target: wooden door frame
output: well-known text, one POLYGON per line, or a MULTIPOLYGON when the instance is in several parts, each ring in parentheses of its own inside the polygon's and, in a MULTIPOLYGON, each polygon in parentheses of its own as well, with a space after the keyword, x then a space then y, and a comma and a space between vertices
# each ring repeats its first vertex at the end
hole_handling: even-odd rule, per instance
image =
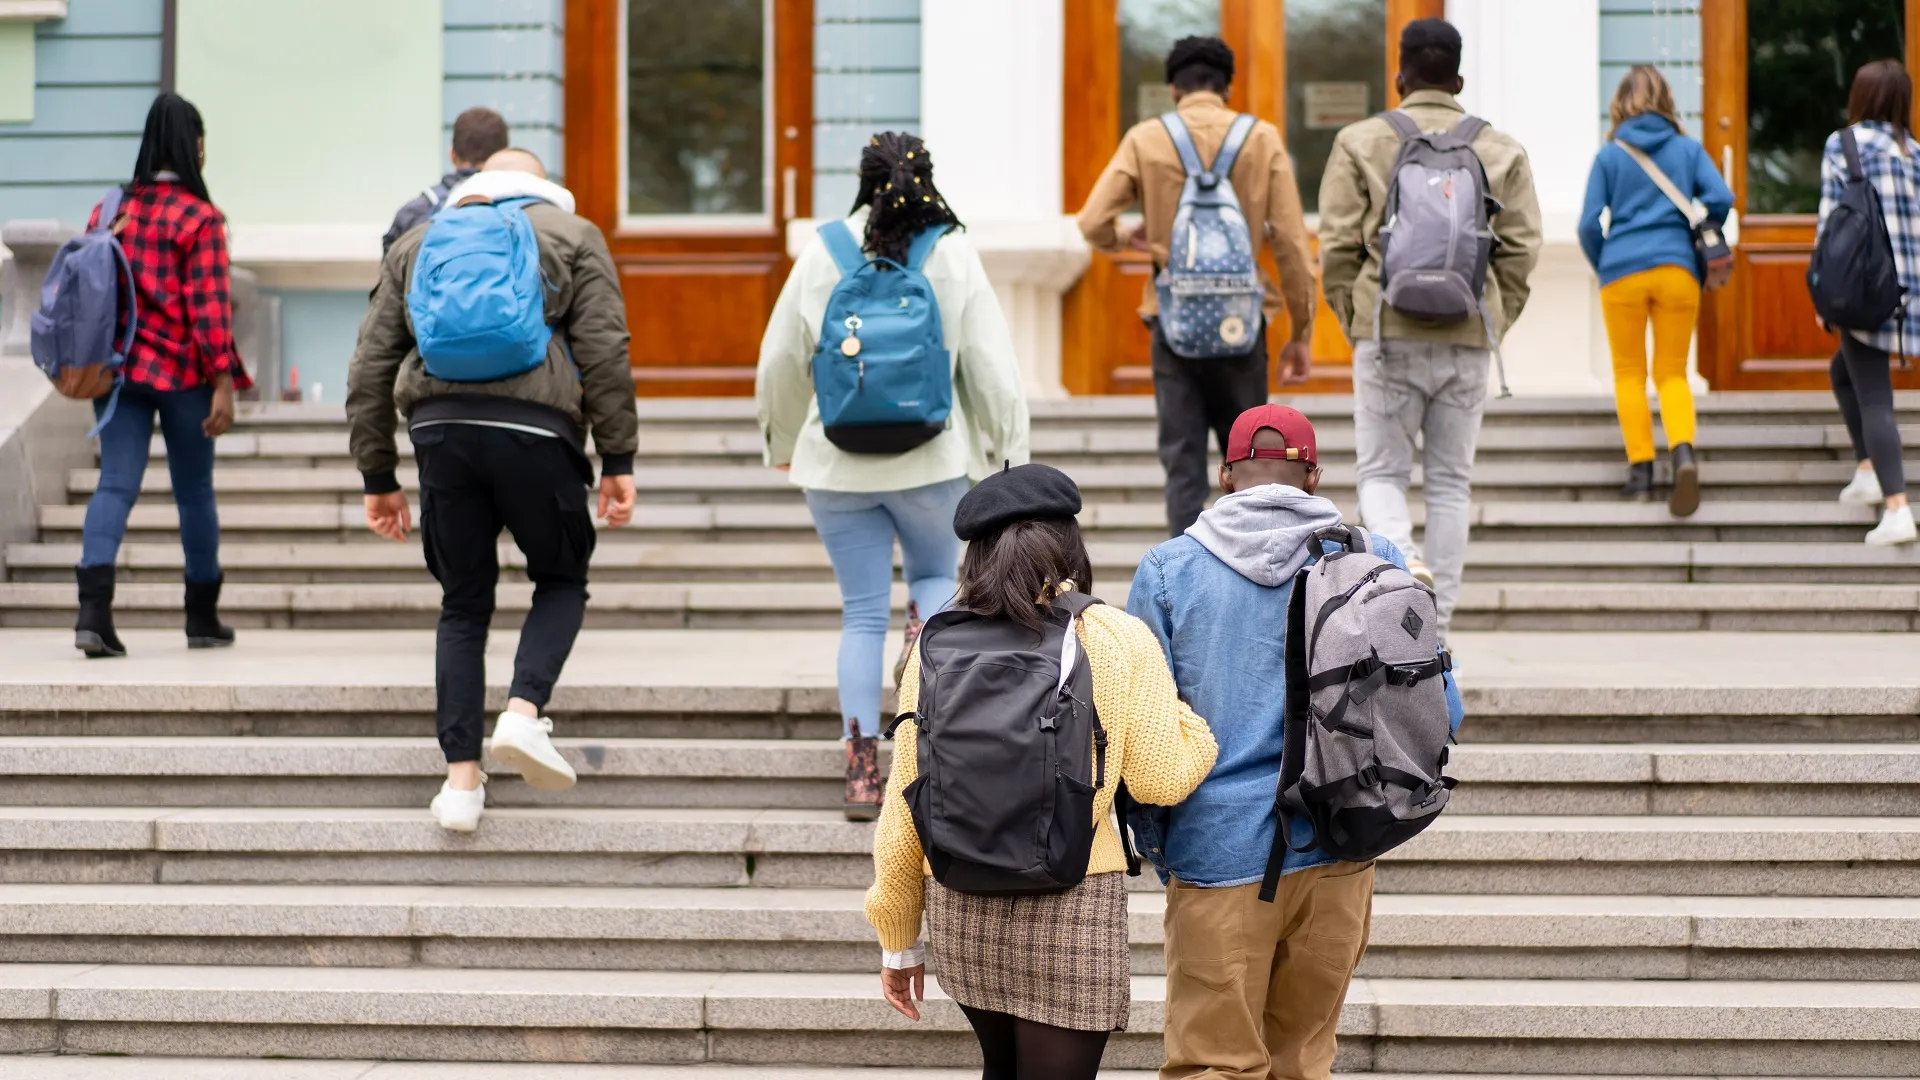
MULTIPOLYGON (((602 229, 618 267, 623 291, 652 275, 689 275, 765 271, 775 294, 792 264, 786 253, 785 177, 793 170, 793 218, 811 216, 813 169, 814 0, 772 0, 772 141, 770 225, 763 228, 667 233, 623 227, 620 212, 622 74, 619 69, 621 10, 627 0, 566 0, 564 47, 565 80, 565 180, 576 198, 577 212, 602 229)), ((719 368, 687 367, 678 371, 636 363, 636 381, 640 394, 751 394, 753 356, 743 364, 719 368)), ((629 322, 634 322, 634 298, 629 294, 629 322)))
MULTIPOLYGON (((1077 213, 1119 144, 1119 0, 1064 0, 1062 182, 1064 213, 1077 213)), ((1269 119, 1286 133, 1286 75, 1285 0, 1220 0, 1221 36, 1235 51, 1237 71, 1228 101, 1231 107, 1269 119)), ((1109 379, 1096 357, 1108 327, 1104 298, 1117 272, 1114 257, 1096 256, 1086 274, 1066 298, 1062 315, 1062 381, 1071 394, 1109 393, 1109 379)), ((1399 33, 1409 20, 1444 16, 1445 0, 1386 0, 1387 84, 1389 105, 1399 104, 1393 78, 1398 69, 1399 33)), ((1343 391, 1349 387, 1344 373, 1333 380, 1318 380, 1309 390, 1343 391)), ((1315 341, 1323 340, 1323 330, 1316 326, 1315 341)), ((1276 355, 1280 342, 1268 343, 1276 355)))

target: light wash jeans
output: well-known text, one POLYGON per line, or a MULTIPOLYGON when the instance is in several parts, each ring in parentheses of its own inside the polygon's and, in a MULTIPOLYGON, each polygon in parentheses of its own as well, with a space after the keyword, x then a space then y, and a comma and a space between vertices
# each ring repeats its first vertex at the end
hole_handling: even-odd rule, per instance
POLYGON ((1469 533, 1470 482, 1479 430, 1486 402, 1491 354, 1489 349, 1415 340, 1392 339, 1357 343, 1353 359, 1353 373, 1359 505, 1364 525, 1395 543, 1411 561, 1424 562, 1434 576, 1440 633, 1444 643, 1458 598, 1469 533), (1423 545, 1414 544, 1407 497, 1419 437, 1427 518, 1423 545))
POLYGON ((886 631, 890 622, 894 540, 898 536, 910 598, 917 604, 923 621, 948 606, 954 597, 961 544, 953 529, 954 512, 969 486, 966 476, 903 491, 860 493, 806 490, 806 502, 831 561, 842 594, 843 620, 837 674, 844 737, 850 732, 845 722, 858 719, 862 735, 871 737, 884 729, 891 717, 880 717, 886 631))

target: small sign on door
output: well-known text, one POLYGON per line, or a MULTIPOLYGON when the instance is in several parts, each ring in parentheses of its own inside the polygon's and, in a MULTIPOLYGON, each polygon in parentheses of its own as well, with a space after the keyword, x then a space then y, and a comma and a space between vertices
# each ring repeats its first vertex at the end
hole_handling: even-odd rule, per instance
POLYGON ((1329 82, 1306 82, 1303 87, 1304 125, 1309 130, 1323 130, 1338 129, 1366 118, 1373 112, 1369 106, 1370 86, 1365 82, 1329 82))

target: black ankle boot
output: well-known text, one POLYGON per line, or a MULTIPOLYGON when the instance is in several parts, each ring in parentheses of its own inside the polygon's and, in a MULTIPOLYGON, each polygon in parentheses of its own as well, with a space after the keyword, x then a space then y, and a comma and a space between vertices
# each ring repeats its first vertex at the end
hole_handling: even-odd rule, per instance
POLYGON ((115 570, 112 565, 94 567, 76 566, 79 608, 75 629, 75 646, 90 658, 121 657, 126 655, 126 649, 115 633, 112 615, 112 606, 115 590, 115 570))
POLYGON ((185 590, 186 634, 189 648, 215 648, 233 645, 236 636, 233 629, 221 623, 218 617, 218 603, 224 578, 208 583, 186 582, 185 590))
POLYGON ((1623 499, 1642 502, 1651 501, 1653 497, 1653 462, 1648 462, 1630 463, 1627 482, 1620 490, 1620 494, 1623 499))
POLYGON ((1700 504, 1700 494, 1699 469, 1693 447, 1688 443, 1678 443, 1671 450, 1671 461, 1673 472, 1673 488, 1669 501, 1670 513, 1677 517, 1688 517, 1696 512, 1700 504))

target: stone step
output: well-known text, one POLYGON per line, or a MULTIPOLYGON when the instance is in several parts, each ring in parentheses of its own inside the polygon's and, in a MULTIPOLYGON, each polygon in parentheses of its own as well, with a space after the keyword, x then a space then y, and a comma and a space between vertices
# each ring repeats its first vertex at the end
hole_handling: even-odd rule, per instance
MULTIPOLYGON (((1466 573, 1476 583, 1512 581, 1881 583, 1920 585, 1920 544, 1873 548, 1864 544, 1605 541, 1476 541, 1468 547, 1466 573)), ((833 570, 826 551, 816 538, 782 542, 721 544, 632 542, 598 546, 591 559, 595 583, 634 582, 833 582, 833 570)), ((221 546, 220 561, 231 582, 340 583, 432 582, 417 544, 227 543, 221 546)), ((69 581, 82 552, 80 544, 6 544, 3 561, 11 580, 69 581)), ((118 560, 127 581, 178 581, 185 562, 178 543, 123 544, 118 560)), ((1102 581, 1130 581, 1150 543, 1096 541, 1088 545, 1094 571, 1102 581)), ((508 580, 524 580, 526 558, 509 538, 498 544, 498 560, 508 580)))
MULTIPOLYGON (((1448 812, 1481 815, 1579 815, 1852 816, 1920 815, 1920 743, 1852 744, 1506 744, 1468 742, 1453 749, 1447 772, 1460 780, 1448 812)), ((317 806, 418 808, 437 792, 444 759, 432 738, 181 736, 0 736, 0 784, 7 804, 19 806, 317 806)), ((834 739, 562 738, 554 743, 582 777, 579 786, 561 793, 531 791, 505 770, 490 766, 489 804, 495 807, 603 807, 833 809, 840 805, 845 751, 834 739)))
MULTIPOLYGON (((978 1059, 965 1019, 932 980, 918 1025, 891 1012, 873 975, 477 970, 450 986, 443 972, 416 969, 37 965, 0 965, 16 1049, 78 1053, 327 1056, 689 1063, 964 1066, 978 1059)), ((1583 1070, 1731 1075, 1783 1073, 1909 1075, 1920 1066, 1920 983, 1882 982, 1386 979, 1356 979, 1339 1020, 1342 1067, 1423 1072, 1462 1070, 1513 1072, 1565 1068, 1575 1054, 1583 1070)), ((1148 1069, 1162 1061, 1163 979, 1136 976, 1127 1030, 1110 1042, 1105 1064, 1148 1069)))
MULTIPOLYGON (((7 1058, 9 1080, 864 1080, 978 1080, 979 1066, 950 1069, 777 1066, 737 1066, 718 1064, 645 1066, 543 1063, 430 1062, 159 1057, 109 1057, 81 1054, 16 1056, 7 1058)), ((1100 1080, 1156 1080, 1156 1071, 1101 1069, 1100 1080)), ((1367 1080, 1417 1080, 1421 1078, 1374 1073, 1367 1080)), ((1560 1077, 1555 1080, 1602 1080, 1597 1077, 1578 1078, 1560 1077)), ((1491 1080, 1483 1077, 1463 1077, 1459 1080, 1491 1080)))
MULTIPOLYGON (((859 887, 872 881, 871 825, 846 822, 837 812, 808 810, 539 808, 491 810, 476 834, 449 834, 422 808, 174 807, 0 807, 0 881, 16 883, 315 884, 529 884, 688 887, 859 887)), ((1528 816, 1448 814, 1380 861, 1382 892, 1868 896, 1920 897, 1920 818, 1872 817, 1528 816)))
MULTIPOLYGON (((1468 581, 1462 588, 1454 625, 1460 630, 1561 631, 1911 631, 1920 628, 1920 587, 1908 584, 1869 584, 1468 581)), ((596 630, 677 628, 753 630, 828 629, 841 624, 838 588, 825 581, 740 583, 615 582, 593 585, 586 626, 596 630)), ((222 592, 222 615, 240 628, 356 629, 431 628, 437 621, 441 590, 428 582, 354 583, 234 583, 222 592)), ((0 627, 71 627, 75 603, 71 581, 0 582, 0 627)), ((179 627, 182 594, 178 582, 129 582, 116 590, 115 617, 122 627, 179 627)), ((517 627, 531 602, 531 584, 503 580, 497 595, 496 627, 517 627)), ((1124 604, 1131 575, 1095 582, 1108 603, 1124 604)), ((896 583, 892 604, 896 628, 905 603, 905 587, 896 583)))
MULTIPOLYGON (((877 950, 859 889, 683 889, 543 887, 168 885, 0 885, 0 962, 871 973, 877 950)), ((1564 978, 1573 970, 1588 978, 1913 980, 1920 969, 1920 914, 1911 900, 1896 898, 1418 895, 1383 894, 1375 898, 1364 977, 1564 978)), ((1136 974, 1162 974, 1164 893, 1133 892, 1129 930, 1136 974)))

